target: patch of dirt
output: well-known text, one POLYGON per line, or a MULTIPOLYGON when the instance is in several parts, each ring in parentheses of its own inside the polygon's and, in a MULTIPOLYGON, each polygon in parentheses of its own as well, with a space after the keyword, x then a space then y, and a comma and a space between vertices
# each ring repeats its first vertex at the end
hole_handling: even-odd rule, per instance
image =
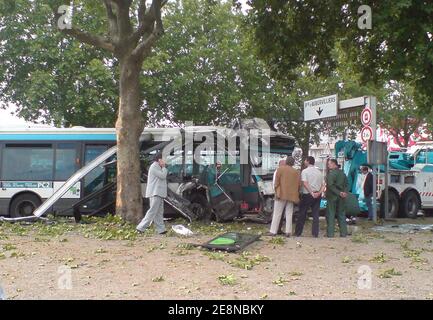
MULTIPOLYGON (((307 222, 303 237, 274 239, 264 236, 241 253, 220 253, 189 246, 188 243, 203 243, 216 235, 229 230, 263 234, 268 231, 268 226, 242 223, 202 225, 196 223, 189 227, 196 233, 191 238, 180 238, 171 232, 166 236, 157 236, 149 232, 143 235, 134 233, 133 227, 114 220, 99 219, 90 224, 77 226, 67 221, 51 225, 22 226, 18 225, 0 224, 0 283, 9 299, 433 299, 433 233, 427 232, 410 234, 376 233, 369 229, 374 225, 366 221, 357 224, 358 231, 348 238, 323 238, 325 221, 321 220, 321 236, 317 239, 311 237, 311 223, 307 222)), ((433 224, 433 217, 414 220, 398 220, 399 223, 433 224)))

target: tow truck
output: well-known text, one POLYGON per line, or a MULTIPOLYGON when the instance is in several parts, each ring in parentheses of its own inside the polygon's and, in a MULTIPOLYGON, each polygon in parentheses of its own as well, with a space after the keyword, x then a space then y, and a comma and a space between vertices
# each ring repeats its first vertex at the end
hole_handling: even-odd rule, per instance
MULTIPOLYGON (((415 218, 418 216, 420 210, 427 211, 433 210, 433 143, 420 143, 417 149, 414 153, 402 152, 390 152, 388 156, 389 170, 388 174, 389 210, 385 214, 385 175, 383 166, 379 168, 379 172, 377 182, 377 192, 376 196, 380 210, 381 217, 388 218, 396 218, 400 217, 415 218)), ((364 178, 359 171, 360 165, 368 165, 366 151, 361 149, 361 144, 351 141, 340 141, 336 143, 336 153, 339 158, 344 158, 342 167, 349 180, 350 191, 358 196, 360 207, 366 212, 366 206, 364 202, 362 187, 364 178)))

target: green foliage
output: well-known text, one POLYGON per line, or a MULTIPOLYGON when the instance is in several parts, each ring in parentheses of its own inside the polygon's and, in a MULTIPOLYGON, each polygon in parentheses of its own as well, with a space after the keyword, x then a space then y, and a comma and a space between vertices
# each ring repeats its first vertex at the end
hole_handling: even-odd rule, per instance
POLYGON ((383 263, 387 262, 388 260, 388 259, 384 253, 382 252, 380 253, 379 253, 372 258, 371 257, 370 262, 383 263))
MULTIPOLYGON (((16 0, 7 2, 15 5, 0 7, 1 16, 0 21, 0 37, 2 44, 0 51, 0 83, 6 84, 0 87, 1 102, 17 104, 18 114, 28 120, 67 126, 79 125, 95 127, 102 126, 113 126, 118 103, 116 62, 107 53, 99 51, 59 33, 53 17, 53 13, 48 5, 49 1, 38 1, 16 0)), ((73 23, 82 26, 86 31, 100 33, 103 27, 104 15, 102 4, 92 7, 92 19, 84 15, 87 9, 75 10, 73 23)))
POLYGON ((164 277, 162 276, 158 276, 154 278, 153 277, 152 282, 161 282, 165 281, 164 277))
POLYGON ((284 237, 280 236, 274 236, 276 237, 272 237, 269 241, 271 244, 284 245, 285 243, 286 242, 284 237))
POLYGON ((272 282, 274 284, 281 287, 282 286, 283 286, 289 281, 285 279, 280 276, 280 277, 272 282))
POLYGON ((251 270, 254 266, 259 264, 262 262, 267 262, 271 260, 266 256, 258 254, 255 256, 251 256, 251 253, 247 251, 244 251, 236 258, 228 262, 231 266, 239 268, 246 270, 251 270))
POLYGON ((380 85, 385 81, 394 80, 398 81, 409 80, 415 89, 415 100, 419 106, 430 112, 433 100, 433 45, 433 37, 431 27, 433 23, 433 3, 423 1, 393 0, 369 0, 361 2, 354 0, 295 1, 251 0, 247 3, 253 8, 249 11, 248 22, 253 28, 258 54, 267 64, 272 75, 292 81, 296 80, 299 76, 297 69, 307 63, 316 75, 328 76, 336 69, 338 62, 332 53, 339 44, 351 62, 351 69, 361 74, 362 83, 373 82, 380 85), (358 9, 361 4, 368 5, 372 8, 373 25, 371 30, 358 28, 358 9))
POLYGON ((220 275, 218 278, 220 284, 229 286, 233 286, 237 284, 237 280, 235 276, 231 274, 227 275, 220 275))
POLYGON ((401 272, 397 271, 393 268, 389 269, 387 269, 382 271, 379 275, 379 278, 392 278, 392 276, 401 276, 402 274, 401 272))

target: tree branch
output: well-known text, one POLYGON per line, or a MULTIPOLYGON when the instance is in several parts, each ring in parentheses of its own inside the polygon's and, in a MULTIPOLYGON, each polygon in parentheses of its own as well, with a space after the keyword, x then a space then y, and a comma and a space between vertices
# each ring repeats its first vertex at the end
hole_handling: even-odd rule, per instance
POLYGON ((112 2, 111 0, 103 0, 104 4, 105 5, 108 19, 109 29, 108 29, 110 37, 113 41, 113 42, 117 43, 118 41, 118 29, 117 18, 113 11, 112 2))
POLYGON ((133 50, 132 55, 135 59, 136 58, 142 59, 144 56, 151 48, 156 41, 164 32, 161 16, 161 11, 162 3, 166 4, 166 0, 160 1, 162 0, 153 0, 152 4, 151 11, 153 6, 154 13, 152 25, 152 31, 147 38, 142 41, 143 42, 138 43, 137 47, 133 50))
POLYGON ((138 11, 138 18, 139 24, 136 30, 133 34, 131 38, 131 42, 138 42, 142 36, 146 33, 151 33, 154 23, 157 19, 159 11, 159 18, 160 16, 160 10, 167 4, 168 0, 154 0, 152 3, 150 8, 146 9, 146 0, 141 0, 138 11))
POLYGON ((83 43, 88 44, 94 46, 98 48, 104 49, 111 52, 114 52, 115 47, 114 46, 110 41, 103 37, 102 36, 94 35, 87 33, 75 28, 71 28, 73 29, 64 29, 60 31, 64 33, 72 36, 83 43))
MULTIPOLYGON (((110 52, 114 52, 115 47, 112 42, 104 37, 88 33, 76 28, 66 28, 64 29, 59 29, 59 31, 63 33, 71 36, 75 38, 81 42, 95 47, 100 49, 104 49, 110 52)), ((53 26, 57 26, 58 22, 62 15, 58 13, 57 8, 52 7, 54 15, 54 21, 53 26)))
POLYGON ((118 31, 119 41, 126 40, 127 40, 130 34, 132 33, 133 29, 131 23, 129 14, 130 10, 130 7, 132 3, 132 0, 111 0, 116 6, 116 11, 118 31))

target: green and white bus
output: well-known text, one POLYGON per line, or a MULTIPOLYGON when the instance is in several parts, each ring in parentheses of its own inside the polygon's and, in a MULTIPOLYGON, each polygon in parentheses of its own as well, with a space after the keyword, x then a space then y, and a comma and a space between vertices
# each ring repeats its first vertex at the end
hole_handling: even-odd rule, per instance
MULTIPOLYGON (((94 128, 74 127, 72 128, 36 128, 0 130, 0 216, 21 217, 31 215, 38 206, 64 184, 67 179, 80 168, 116 144, 115 128, 94 128)), ((107 178, 107 171, 100 168, 77 183, 51 208, 50 212, 62 212, 66 214, 72 214, 65 209, 71 209, 72 205, 81 198, 103 186, 107 178)))

